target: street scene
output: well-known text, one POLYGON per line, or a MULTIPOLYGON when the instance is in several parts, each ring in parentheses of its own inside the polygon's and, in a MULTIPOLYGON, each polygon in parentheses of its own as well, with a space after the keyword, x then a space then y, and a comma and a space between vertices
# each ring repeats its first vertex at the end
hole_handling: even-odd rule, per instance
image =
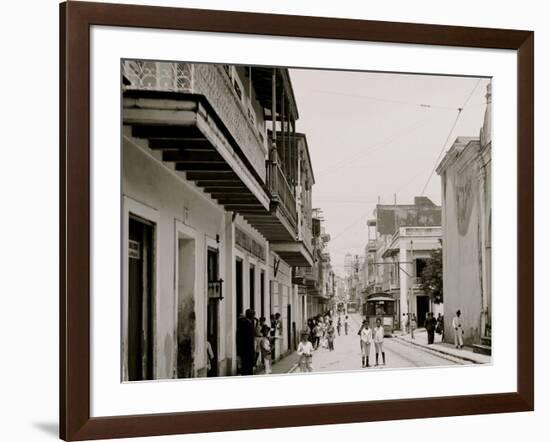
MULTIPOLYGON (((344 332, 334 338, 334 350, 330 351, 326 346, 322 346, 312 352, 311 363, 311 372, 331 372, 352 370, 430 367, 468 365, 490 363, 490 357, 482 354, 477 354, 467 350, 459 351, 450 346, 443 343, 440 339, 436 339, 436 345, 428 346, 426 330, 418 330, 416 340, 411 340, 409 336, 396 335, 384 340, 385 364, 380 354, 378 366, 375 361, 375 349, 373 344, 370 355, 372 364, 368 367, 364 366, 359 336, 357 335, 361 327, 361 318, 359 314, 349 314, 350 326, 347 336, 344 332)), ((301 368, 299 354, 292 354, 272 367, 272 374, 299 373, 309 371, 301 368)), ((260 367, 259 374, 264 374, 260 367)))
POLYGON ((453 366, 491 363, 492 344, 491 239, 491 155, 492 87, 490 78, 328 70, 163 61, 122 60, 121 69, 122 137, 121 239, 122 268, 121 313, 121 381, 126 382, 152 380, 453 366))

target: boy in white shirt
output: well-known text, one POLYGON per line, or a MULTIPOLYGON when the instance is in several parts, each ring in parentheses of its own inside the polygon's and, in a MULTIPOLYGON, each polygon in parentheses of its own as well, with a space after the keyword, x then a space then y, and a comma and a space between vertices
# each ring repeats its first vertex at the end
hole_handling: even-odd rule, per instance
POLYGON ((303 372, 312 372, 311 362, 312 364, 313 347, 312 343, 308 339, 308 335, 307 331, 302 331, 301 336, 301 340, 299 344, 298 343, 297 353, 300 357, 299 361, 300 371, 303 372))
POLYGON ((264 362, 265 374, 271 374, 272 370, 271 368, 272 356, 272 350, 271 341, 269 338, 270 327, 264 326, 261 331, 262 335, 259 342, 259 348, 264 362))
POLYGON ((385 353, 383 349, 384 334, 384 329, 381 323, 381 319, 377 317, 376 322, 376 326, 373 333, 375 346, 376 358, 376 366, 378 366, 379 357, 379 353, 383 354, 382 355, 383 365, 387 364, 386 363, 385 353))
POLYGON ((371 345, 373 341, 373 334, 372 330, 369 326, 368 320, 364 320, 360 332, 359 331, 360 336, 361 349, 362 359, 362 368, 366 368, 370 367, 369 362, 369 357, 370 353, 371 345))

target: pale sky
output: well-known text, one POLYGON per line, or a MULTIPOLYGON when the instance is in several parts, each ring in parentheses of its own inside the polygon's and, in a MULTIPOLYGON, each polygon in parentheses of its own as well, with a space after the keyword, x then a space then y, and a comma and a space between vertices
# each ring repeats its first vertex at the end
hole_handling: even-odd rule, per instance
MULTIPOLYGON (((366 219, 371 218, 379 195, 382 203, 392 204, 397 193, 397 203, 412 203, 414 196, 420 195, 436 163, 437 158, 441 159, 457 136, 478 136, 483 123, 486 87, 490 80, 476 78, 290 69, 290 73, 300 115, 296 130, 306 133, 316 181, 313 191, 313 206, 323 208, 326 231, 333 237, 329 245, 333 267, 337 273, 342 274, 345 253, 363 254, 367 239, 366 219), (444 143, 458 114, 457 108, 462 107, 471 95, 444 147, 444 143)), ((434 172, 424 193, 437 204, 441 204, 440 177, 434 172)))

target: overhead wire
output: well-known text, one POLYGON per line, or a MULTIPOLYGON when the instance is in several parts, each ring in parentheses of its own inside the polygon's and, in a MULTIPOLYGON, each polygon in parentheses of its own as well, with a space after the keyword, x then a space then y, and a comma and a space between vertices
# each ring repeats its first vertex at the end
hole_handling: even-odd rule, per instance
POLYGON ((341 92, 333 91, 311 90, 311 92, 332 95, 336 95, 349 97, 357 99, 364 99, 376 101, 385 102, 396 104, 406 105, 416 107, 429 108, 447 110, 456 110, 451 107, 444 106, 428 103, 421 103, 409 101, 391 99, 379 97, 370 96, 355 94, 349 94, 341 92))
POLYGON ((464 103, 461 107, 457 108, 457 114, 455 119, 439 153, 436 159, 435 163, 421 192, 421 196, 423 196, 436 169, 439 162, 440 158, 443 153, 448 142, 452 134, 461 115, 463 110, 473 95, 473 94, 477 88, 481 81, 480 77, 466 99, 464 103))

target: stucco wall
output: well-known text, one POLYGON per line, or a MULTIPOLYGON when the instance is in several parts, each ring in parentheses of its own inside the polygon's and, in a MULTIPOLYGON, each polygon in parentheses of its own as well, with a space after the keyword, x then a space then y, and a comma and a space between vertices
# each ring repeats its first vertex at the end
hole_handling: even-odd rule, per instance
MULTIPOLYGON (((160 251, 157 271, 157 285, 155 293, 154 336, 154 352, 156 371, 155 378, 171 378, 175 375, 176 365, 176 334, 178 327, 176 321, 177 303, 175 286, 176 220, 180 221, 194 231, 197 244, 197 282, 193 303, 189 300, 186 308, 194 311, 196 322, 194 337, 195 354, 194 359, 194 371, 204 369, 206 361, 205 349, 206 335, 206 238, 215 239, 218 234, 223 247, 225 232, 224 213, 219 207, 208 201, 205 195, 180 179, 152 157, 155 153, 149 150, 141 140, 132 139, 130 143, 125 137, 123 144, 123 194, 142 204, 156 209, 160 215, 159 224, 156 228, 160 251)), ((220 250, 220 262, 221 264, 224 250, 220 250)), ((192 311, 188 311, 186 317, 190 319, 192 311)), ((126 136, 130 133, 125 129, 126 136)))
POLYGON ((463 319, 464 339, 466 344, 479 342, 480 334, 480 313, 482 309, 481 245, 481 228, 479 166, 477 162, 479 142, 471 142, 454 162, 448 166, 442 174, 443 236, 444 304, 445 328, 446 340, 453 341, 451 322, 457 310, 461 310, 463 319))

